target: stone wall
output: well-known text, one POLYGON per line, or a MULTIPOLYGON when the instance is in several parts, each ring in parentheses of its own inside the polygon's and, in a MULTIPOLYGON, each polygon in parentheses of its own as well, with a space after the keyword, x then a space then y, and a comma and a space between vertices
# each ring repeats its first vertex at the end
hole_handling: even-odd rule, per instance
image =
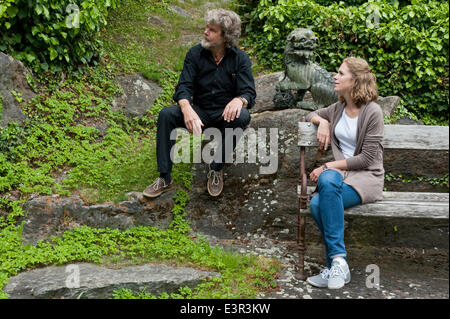
MULTIPOLYGON (((276 82, 281 73, 276 73, 262 76, 256 79, 257 98, 255 107, 251 110, 252 119, 249 127, 257 130, 261 128, 278 128, 278 166, 275 173, 267 175, 260 174, 260 167, 267 165, 261 163, 227 164, 224 171, 224 192, 217 198, 213 198, 208 195, 206 188, 207 165, 203 164, 194 164, 194 181, 187 210, 189 219, 195 231, 222 238, 233 238, 258 233, 271 238, 283 240, 297 240, 297 218, 298 204, 297 189, 299 173, 299 149, 297 145, 298 121, 309 112, 299 109, 290 109, 278 110, 271 100, 276 82)), ((374 218, 346 217, 346 236, 348 244, 367 245, 408 245, 422 247, 429 246, 448 247, 448 224, 441 221, 374 218)), ((401 150, 385 150, 385 165, 386 173, 407 176, 441 177, 448 172, 448 151, 436 152, 401 150)), ((399 191, 449 192, 447 187, 433 186, 426 182, 416 182, 411 183, 391 182, 386 184, 387 190, 399 191)), ((306 148, 307 173, 323 163, 334 160, 330 149, 323 155, 318 154, 316 149, 306 148)), ((312 219, 307 217, 307 237, 309 242, 321 242, 321 236, 312 219)), ((399 101, 394 97, 386 97, 383 106, 384 114, 390 114, 399 101)))
POLYGON ((173 197, 176 191, 174 190, 164 194, 158 198, 151 200, 144 199, 142 194, 134 192, 128 194, 129 199, 116 204, 112 203, 106 203, 94 205, 86 205, 80 197, 76 195, 68 197, 59 197, 58 195, 37 197, 23 204, 23 208, 26 213, 25 217, 20 221, 25 221, 22 234, 24 243, 35 244, 40 240, 45 240, 52 236, 59 235, 66 230, 83 225, 95 228, 100 228, 127 229, 136 226, 153 226, 162 229, 166 229, 170 224, 173 219, 172 210, 174 206, 173 197))

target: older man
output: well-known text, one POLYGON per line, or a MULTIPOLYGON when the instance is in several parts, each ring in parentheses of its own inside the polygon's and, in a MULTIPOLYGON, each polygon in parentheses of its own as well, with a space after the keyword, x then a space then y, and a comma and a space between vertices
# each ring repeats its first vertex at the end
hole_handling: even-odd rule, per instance
MULTIPOLYGON (((160 176, 148 187, 143 192, 144 196, 153 198, 170 189, 172 182, 171 174, 172 164, 170 153, 175 142, 169 138, 173 129, 181 127, 185 128, 192 133, 198 133, 207 128, 213 127, 219 129, 222 134, 221 152, 222 158, 215 157, 209 166, 207 189, 211 196, 219 196, 223 188, 223 169, 226 157, 230 155, 225 153, 225 128, 244 128, 250 123, 250 115, 248 109, 254 105, 256 95, 254 81, 251 70, 251 62, 247 54, 236 47, 241 31, 241 22, 239 16, 232 11, 221 9, 214 9, 207 12, 206 17, 206 26, 202 42, 189 50, 185 58, 183 70, 180 76, 173 98, 179 105, 163 108, 159 114, 157 128, 157 163, 160 176)), ((237 145, 234 139, 233 148, 237 145)))

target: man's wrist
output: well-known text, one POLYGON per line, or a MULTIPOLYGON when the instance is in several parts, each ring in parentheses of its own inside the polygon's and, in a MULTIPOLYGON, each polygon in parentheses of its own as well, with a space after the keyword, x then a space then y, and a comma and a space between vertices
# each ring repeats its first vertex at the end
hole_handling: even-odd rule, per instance
POLYGON ((240 96, 238 97, 237 97, 243 104, 242 103, 242 107, 246 107, 248 103, 248 102, 244 97, 240 96))
POLYGON ((187 109, 192 108, 191 103, 186 99, 181 99, 183 100, 179 100, 178 103, 179 107, 180 107, 182 112, 183 112, 187 109))

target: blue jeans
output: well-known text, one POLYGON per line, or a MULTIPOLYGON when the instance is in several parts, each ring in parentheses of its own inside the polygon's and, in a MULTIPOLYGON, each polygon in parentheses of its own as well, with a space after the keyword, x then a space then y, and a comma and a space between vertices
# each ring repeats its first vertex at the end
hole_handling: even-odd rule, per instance
POLYGON ((357 192, 350 186, 344 183, 341 174, 334 170, 330 169, 323 172, 319 177, 317 184, 319 193, 311 198, 310 205, 310 210, 311 214, 322 234, 325 243, 327 268, 331 267, 332 259, 340 256, 346 258, 346 253, 344 241, 344 209, 361 204, 361 199, 357 192))

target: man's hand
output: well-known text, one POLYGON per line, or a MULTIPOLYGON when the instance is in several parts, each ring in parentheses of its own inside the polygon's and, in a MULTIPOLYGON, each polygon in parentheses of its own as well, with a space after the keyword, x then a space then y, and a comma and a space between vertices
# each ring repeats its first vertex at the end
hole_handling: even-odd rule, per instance
POLYGON ((242 100, 238 98, 235 98, 229 102, 226 106, 222 115, 225 121, 229 122, 234 120, 235 118, 239 118, 243 104, 244 104, 242 100))
POLYGON ((190 133, 200 134, 201 132, 201 127, 204 126, 204 125, 198 115, 187 100, 180 100, 179 103, 182 112, 184 116, 184 120, 186 127, 190 133))

